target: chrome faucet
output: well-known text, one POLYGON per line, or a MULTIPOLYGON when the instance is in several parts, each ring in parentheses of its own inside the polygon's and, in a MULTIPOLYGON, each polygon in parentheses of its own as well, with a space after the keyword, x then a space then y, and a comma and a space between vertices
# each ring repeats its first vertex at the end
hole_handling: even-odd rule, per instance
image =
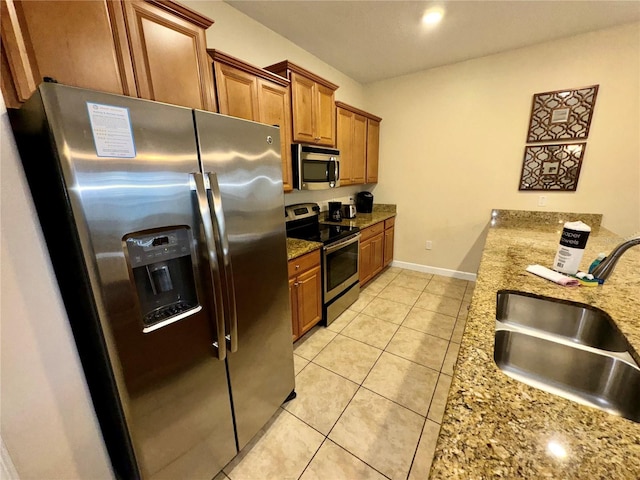
POLYGON ((619 259, 626 250, 633 246, 640 245, 640 237, 637 237, 624 242, 615 247, 609 255, 600 262, 591 273, 596 278, 602 283, 611 275, 619 259))

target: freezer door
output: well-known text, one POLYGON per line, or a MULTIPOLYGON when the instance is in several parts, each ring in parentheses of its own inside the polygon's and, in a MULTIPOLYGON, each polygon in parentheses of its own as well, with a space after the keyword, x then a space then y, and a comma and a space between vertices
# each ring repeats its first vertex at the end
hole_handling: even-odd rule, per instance
MULTIPOLYGON (((53 201, 55 180, 32 184, 41 219, 54 214, 59 226, 50 222, 45 232, 52 254, 62 257, 75 246, 61 244, 61 229, 67 229, 78 242, 92 296, 90 301, 97 315, 97 327, 105 337, 107 360, 114 374, 121 403, 141 475, 146 478, 212 478, 236 453, 236 447, 225 363, 217 358, 215 305, 210 294, 210 268, 203 245, 202 221, 198 213, 198 197, 192 176, 200 171, 191 109, 51 84, 43 84, 40 89, 54 148, 49 155, 23 159, 33 172, 61 171, 68 210, 53 201)), ((69 281, 62 267, 56 270, 60 281, 69 281)), ((71 318, 72 324, 89 321, 90 311, 85 318, 71 318)), ((87 364, 93 359, 83 359, 89 376, 91 371, 87 364)), ((75 301, 67 296, 65 303, 75 301)))
POLYGON ((230 344, 227 359, 239 446, 241 450, 267 422, 294 388, 293 353, 291 338, 291 316, 288 291, 286 241, 279 133, 277 128, 257 123, 195 110, 196 127, 203 173, 210 181, 212 206, 219 225, 221 263, 225 268, 227 283, 231 288, 226 296, 225 310, 230 344))

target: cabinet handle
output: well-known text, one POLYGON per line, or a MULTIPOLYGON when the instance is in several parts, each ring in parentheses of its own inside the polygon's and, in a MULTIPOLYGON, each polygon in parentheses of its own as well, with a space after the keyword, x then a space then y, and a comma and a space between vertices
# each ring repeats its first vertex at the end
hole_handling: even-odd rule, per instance
POLYGON ((300 267, 300 266, 298 263, 296 266, 295 264, 295 268, 297 271, 300 267))
POLYGON ((294 286, 296 287, 300 284, 298 282, 294 282, 294 286))
POLYGON ((320 137, 315 137, 315 140, 318 141, 322 138, 320 137))

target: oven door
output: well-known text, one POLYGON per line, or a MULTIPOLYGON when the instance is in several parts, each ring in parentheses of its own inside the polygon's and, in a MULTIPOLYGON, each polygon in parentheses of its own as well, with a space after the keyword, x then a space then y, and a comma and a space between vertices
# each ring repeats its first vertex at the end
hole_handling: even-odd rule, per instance
POLYGON ((323 263, 324 271, 324 303, 327 303, 359 280, 358 260, 360 232, 354 235, 338 242, 324 247, 323 263))

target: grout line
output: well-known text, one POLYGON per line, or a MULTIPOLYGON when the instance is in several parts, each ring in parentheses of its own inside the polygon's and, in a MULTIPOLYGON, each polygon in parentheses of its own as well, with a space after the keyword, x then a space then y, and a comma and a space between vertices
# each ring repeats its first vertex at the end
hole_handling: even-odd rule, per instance
MULTIPOLYGON (((402 324, 398 326, 403 327, 410 330, 424 334, 430 335, 431 336, 442 340, 451 341, 451 335, 452 337, 454 330, 455 332, 455 326, 456 322, 454 322, 453 327, 449 336, 449 338, 445 338, 437 336, 432 333, 427 332, 402 324)), ((457 322, 457 317, 450 317, 456 319, 457 322)))
POLYGON ((391 480, 389 476, 386 475, 365 461, 339 444, 328 438, 327 439, 327 440, 354 457, 380 474, 385 478, 391 480))
POLYGON ((322 365, 318 364, 314 362, 309 362, 314 364, 313 365, 323 369, 344 379, 347 380, 352 383, 359 387, 361 384, 350 379, 322 365))
MULTIPOLYGON (((314 361, 309 362, 324 369, 343 378, 348 380, 353 383, 359 386, 364 382, 364 378, 363 381, 359 383, 345 376, 344 375, 334 371, 329 368, 322 365, 314 362, 314 361)), ((380 351, 380 353, 376 359, 376 362, 383 352, 384 351, 374 347, 371 348, 375 348, 380 351)), ((360 343, 364 343, 358 341, 345 336, 345 337, 350 339, 351 340, 357 341, 360 343)), ((370 347, 370 345, 364 344, 366 345, 370 347)), ((367 372, 367 376, 368 374, 370 372, 367 372)))
POLYGON ((302 476, 309 466, 317 454, 324 443, 327 439, 326 435, 325 438, 320 444, 305 466, 304 468, 298 477, 298 479, 302 477, 302 476))
MULTIPOLYGON (((395 400, 389 398, 382 394, 367 387, 363 385, 360 388, 365 389, 374 394, 381 397, 386 400, 400 407, 418 415, 423 418, 425 418, 428 413, 428 409, 427 408, 427 413, 423 415, 422 413, 417 412, 414 410, 406 406, 399 403, 395 400)), ((435 386, 434 388, 434 392, 432 395, 432 399, 435 392, 435 386)), ((436 381, 436 387, 437 385, 437 379, 436 381)))
MULTIPOLYGON (((312 361, 334 340, 339 333, 334 332, 330 330, 326 329, 326 327, 322 327, 326 332, 327 330, 332 333, 337 334, 315 354, 311 360, 307 359, 307 360, 312 361)), ((315 333, 322 330, 318 328, 315 333)), ((305 335, 309 334, 313 329, 308 332, 305 335)), ((301 357, 306 359, 305 357, 302 357, 302 355, 298 354, 301 357)), ((312 335, 310 335, 309 338, 310 339, 312 335)), ((294 349, 294 353, 295 355, 295 351, 294 349)), ((312 327, 315 328, 317 327, 312 327)))
POLYGON ((358 387, 345 406, 340 413, 340 414, 335 421, 329 430, 329 431, 326 436, 328 438, 331 433, 339 421, 342 417, 349 406, 362 386, 358 384, 358 387))
POLYGON ((393 352, 385 350, 383 353, 386 353, 414 364, 424 368, 426 368, 437 373, 440 373, 440 370, 437 370, 433 368, 422 364, 412 360, 406 358, 393 352))

